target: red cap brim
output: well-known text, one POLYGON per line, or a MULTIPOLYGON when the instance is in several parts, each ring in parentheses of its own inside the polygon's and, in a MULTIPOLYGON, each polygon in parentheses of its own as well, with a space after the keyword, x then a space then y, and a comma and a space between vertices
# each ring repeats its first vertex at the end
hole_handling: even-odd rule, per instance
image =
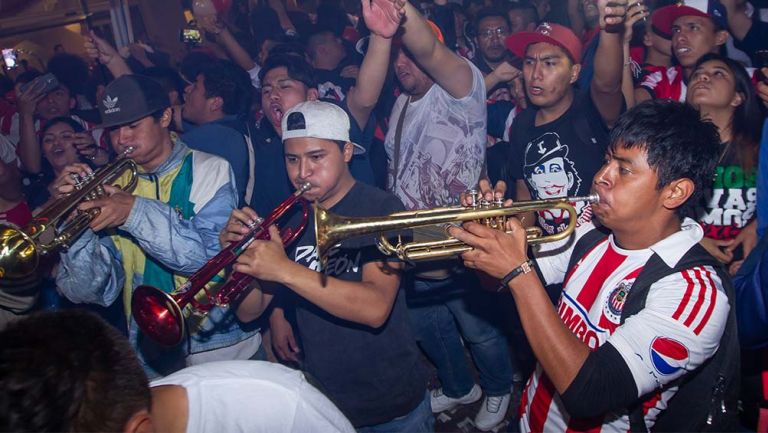
POLYGON ((524 59, 528 45, 543 42, 560 47, 569 55, 575 64, 581 63, 581 53, 575 53, 570 51, 566 46, 555 39, 542 33, 534 32, 518 32, 506 37, 505 44, 508 50, 517 56, 524 59))
POLYGON ((661 32, 665 35, 672 36, 672 26, 677 19, 684 16, 694 16, 699 17, 712 18, 710 14, 689 6, 679 5, 671 5, 659 9, 652 15, 652 23, 653 27, 661 32))

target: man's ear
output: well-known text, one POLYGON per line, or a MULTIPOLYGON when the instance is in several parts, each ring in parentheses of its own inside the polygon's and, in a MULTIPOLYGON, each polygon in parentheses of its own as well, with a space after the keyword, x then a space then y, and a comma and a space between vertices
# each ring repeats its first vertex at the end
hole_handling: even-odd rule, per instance
POLYGON ((208 106, 211 111, 223 111, 223 106, 224 102, 222 97, 218 96, 214 96, 216 97, 208 98, 208 106))
POLYGON ((128 421, 125 426, 124 431, 126 433, 154 433, 154 428, 150 414, 148 410, 144 409, 133 415, 128 421))
POLYGON ((681 178, 671 182, 671 183, 664 188, 663 197, 663 205, 666 209, 673 210, 680 207, 691 197, 695 190, 695 184, 690 178, 681 178))
POLYGON ((570 83, 573 84, 578 80, 580 74, 581 68, 581 64, 575 64, 571 66, 571 72, 570 83))
POLYGON ((720 46, 724 45, 727 41, 729 36, 729 33, 725 30, 721 30, 716 32, 715 43, 716 41, 716 46, 720 47, 720 46))
POLYGON ((650 32, 651 30, 647 31, 646 31, 643 36, 643 45, 646 47, 651 47, 653 43, 651 37, 650 32))
POLYGON ((307 101, 314 101, 319 99, 319 92, 316 88, 312 87, 314 88, 309 88, 307 91, 307 101))
POLYGON ((346 142, 343 148, 343 154, 344 160, 347 164, 348 163, 350 162, 354 154, 354 145, 350 142, 346 142))
POLYGON ((160 123, 163 128, 165 128, 169 127, 173 117, 173 112, 172 108, 169 107, 165 109, 165 110, 160 118, 160 123))

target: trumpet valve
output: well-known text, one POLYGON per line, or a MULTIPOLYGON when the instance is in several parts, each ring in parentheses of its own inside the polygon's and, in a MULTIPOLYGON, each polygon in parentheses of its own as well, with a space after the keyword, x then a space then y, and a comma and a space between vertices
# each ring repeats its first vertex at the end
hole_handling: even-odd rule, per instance
POLYGON ((474 189, 468 189, 465 194, 466 194, 470 201, 470 202, 469 206, 473 208, 477 208, 478 204, 479 194, 478 190, 474 189))

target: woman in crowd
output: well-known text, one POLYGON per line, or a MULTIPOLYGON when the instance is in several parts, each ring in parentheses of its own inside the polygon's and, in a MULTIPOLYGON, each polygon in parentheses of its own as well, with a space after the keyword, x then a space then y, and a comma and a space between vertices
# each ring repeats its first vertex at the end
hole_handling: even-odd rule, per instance
POLYGON ((706 232, 702 244, 711 254, 724 263, 729 264, 731 274, 735 273, 743 260, 756 244, 756 178, 757 158, 763 120, 763 113, 752 82, 743 67, 735 61, 718 54, 707 54, 698 61, 690 80, 686 101, 699 110, 703 119, 709 120, 718 127, 722 148, 713 185, 706 193, 704 201, 698 210, 698 219, 706 232))

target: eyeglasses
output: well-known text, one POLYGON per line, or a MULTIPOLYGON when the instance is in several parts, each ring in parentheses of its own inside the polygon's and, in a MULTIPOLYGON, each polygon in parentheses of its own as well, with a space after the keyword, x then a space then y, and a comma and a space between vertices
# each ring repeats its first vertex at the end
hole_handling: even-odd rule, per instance
POLYGON ((494 29, 488 29, 484 31, 479 33, 478 36, 483 39, 490 39, 495 36, 495 37, 504 38, 509 35, 509 30, 503 27, 498 27, 494 29))

